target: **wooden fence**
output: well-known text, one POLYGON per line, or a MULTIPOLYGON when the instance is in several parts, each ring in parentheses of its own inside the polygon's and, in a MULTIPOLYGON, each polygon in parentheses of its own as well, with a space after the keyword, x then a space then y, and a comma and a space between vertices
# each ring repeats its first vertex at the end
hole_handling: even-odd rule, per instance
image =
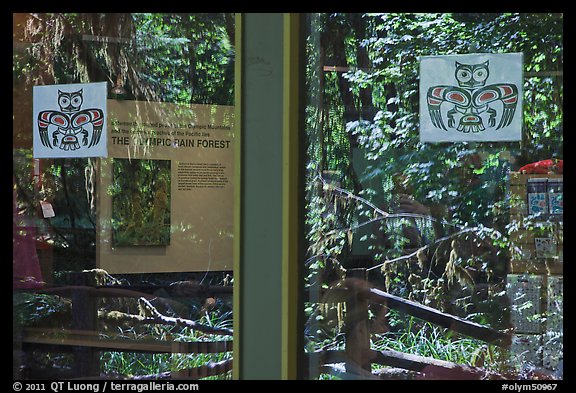
MULTIPOLYGON (((372 363, 410 371, 423 378, 472 379, 503 379, 501 375, 477 368, 391 350, 377 351, 370 347, 369 318, 369 303, 379 304, 475 339, 506 348, 510 346, 511 336, 487 327, 387 293, 369 286, 366 277, 366 269, 349 269, 345 285, 332 290, 318 302, 322 303, 335 303, 342 302, 346 304, 345 331, 345 350, 337 351, 333 350, 307 354, 305 359, 309 365, 318 365, 317 370, 327 369, 326 364, 345 364, 344 374, 349 378, 384 378, 371 372, 372 363)), ((100 351, 162 353, 192 353, 199 354, 232 352, 232 340, 201 342, 179 342, 156 340, 130 340, 114 338, 102 338, 97 329, 98 312, 97 299, 101 297, 118 297, 137 298, 146 303, 160 287, 156 286, 87 285, 87 276, 79 273, 73 280, 76 285, 35 291, 63 296, 72 299, 72 328, 68 330, 37 328, 27 328, 19 332, 14 340, 21 342, 23 352, 38 351, 73 352, 74 358, 72 370, 59 372, 52 375, 31 375, 30 378, 122 378, 122 376, 105 376, 100 373, 100 351)), ((212 362, 202 366, 183 370, 177 373, 166 372, 158 375, 134 377, 130 379, 157 378, 202 378, 226 373, 232 369, 232 358, 219 362, 212 362)), ((219 286, 204 286, 191 283, 178 286, 162 287, 166 295, 197 297, 202 298, 231 295, 233 287, 219 286)), ((140 323, 168 324, 184 326, 214 334, 232 335, 232 331, 210 328, 188 320, 163 316, 152 310, 140 323)), ((305 373, 304 377, 315 378, 315 374, 305 373)))
MULTIPOLYGON (((452 315, 418 303, 395 296, 370 286, 367 279, 367 270, 363 269, 348 269, 347 278, 341 287, 327 290, 319 301, 326 303, 342 302, 346 304, 345 329, 345 350, 330 350, 308 354, 307 361, 313 370, 317 364, 319 370, 333 371, 335 367, 326 367, 326 365, 345 364, 344 368, 340 374, 353 379, 384 379, 388 375, 372 373, 372 364, 387 366, 412 372, 411 378, 433 379, 505 379, 511 377, 487 371, 483 369, 391 350, 378 351, 371 348, 369 322, 369 304, 374 303, 410 315, 460 334, 504 348, 509 348, 511 343, 511 335, 452 315)), ((392 378, 405 377, 396 372, 392 378)), ((317 375, 306 375, 313 378, 317 375)))
MULTIPOLYGON (((90 274, 83 272, 74 274, 71 278, 72 285, 36 290, 34 292, 61 296, 70 300, 72 305, 71 329, 25 328, 15 333, 14 342, 24 356, 33 351, 40 351, 73 354, 72 368, 68 370, 44 369, 40 371, 32 369, 28 371, 26 377, 33 379, 111 378, 124 379, 122 375, 101 375, 100 364, 101 351, 153 353, 210 354, 232 352, 232 340, 192 342, 181 342, 152 339, 139 339, 105 338, 99 333, 97 321, 104 316, 98 311, 97 300, 104 297, 136 299, 145 306, 152 307, 148 301, 156 297, 159 291, 166 296, 176 296, 205 299, 209 297, 231 296, 233 287, 200 285, 193 282, 183 282, 178 285, 163 286, 147 285, 128 286, 116 285, 94 285, 90 274)), ((212 334, 231 336, 233 331, 223 328, 216 328, 199 324, 191 320, 168 317, 160 314, 154 307, 146 316, 125 314, 117 311, 114 315, 121 319, 132 318, 134 323, 147 324, 166 324, 182 327, 186 327, 212 334)), ((232 369, 232 357, 218 362, 210 362, 201 366, 173 372, 164 372, 156 375, 130 376, 130 379, 202 378, 224 374, 232 369)))

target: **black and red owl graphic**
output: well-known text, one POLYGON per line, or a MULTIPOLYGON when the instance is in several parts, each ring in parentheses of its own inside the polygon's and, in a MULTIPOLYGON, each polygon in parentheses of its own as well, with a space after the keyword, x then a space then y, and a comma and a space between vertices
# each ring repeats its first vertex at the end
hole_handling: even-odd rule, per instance
POLYGON ((41 142, 45 146, 51 149, 57 148, 67 151, 73 151, 85 147, 89 148, 98 144, 100 140, 104 123, 104 114, 102 110, 97 108, 85 109, 81 109, 83 101, 83 89, 71 92, 65 92, 58 90, 58 103, 60 110, 45 110, 38 113, 38 128, 41 142))
POLYGON ((514 117, 518 101, 518 89, 516 85, 509 83, 497 83, 486 85, 486 82, 490 75, 489 60, 479 64, 463 64, 456 61, 455 77, 459 86, 439 85, 430 87, 427 92, 427 104, 432 123, 437 128, 447 131, 447 127, 464 133, 485 131, 486 127, 500 129, 510 125, 514 117), (443 104, 453 106, 446 114, 447 122, 445 123, 441 109, 443 104), (483 122, 487 121, 487 125, 483 122))

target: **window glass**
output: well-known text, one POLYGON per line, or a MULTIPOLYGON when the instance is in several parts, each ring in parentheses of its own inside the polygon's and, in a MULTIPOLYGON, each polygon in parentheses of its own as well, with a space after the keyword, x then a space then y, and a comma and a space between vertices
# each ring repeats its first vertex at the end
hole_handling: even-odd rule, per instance
POLYGON ((304 340, 307 378, 315 379, 503 379, 562 379, 563 371, 563 20, 562 14, 475 13, 471 14, 333 14, 307 14, 306 59, 306 201, 307 257, 305 263, 304 340))
POLYGON ((232 362, 233 215, 234 163, 234 104, 235 14, 162 14, 150 13, 13 14, 13 310, 14 344, 13 375, 14 379, 125 378, 196 378, 231 379, 232 362))

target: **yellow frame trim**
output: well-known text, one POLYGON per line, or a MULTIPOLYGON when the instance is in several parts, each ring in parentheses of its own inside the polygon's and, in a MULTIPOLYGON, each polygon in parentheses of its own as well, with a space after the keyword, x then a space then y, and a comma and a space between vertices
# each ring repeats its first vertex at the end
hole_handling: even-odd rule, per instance
POLYGON ((283 48, 283 173, 282 260, 282 379, 296 379, 298 367, 299 339, 300 329, 298 325, 299 275, 299 222, 301 218, 299 212, 300 201, 299 196, 299 81, 300 74, 299 41, 300 18, 299 14, 288 13, 284 15, 283 48))
POLYGON ((234 149, 234 215, 233 266, 233 316, 233 361, 232 378, 236 380, 240 378, 240 314, 240 288, 241 278, 240 259, 241 235, 240 231, 241 225, 241 150, 241 114, 242 102, 241 98, 242 84, 242 15, 239 13, 235 13, 235 38, 234 99, 234 122, 235 126, 234 135, 235 140, 234 149))

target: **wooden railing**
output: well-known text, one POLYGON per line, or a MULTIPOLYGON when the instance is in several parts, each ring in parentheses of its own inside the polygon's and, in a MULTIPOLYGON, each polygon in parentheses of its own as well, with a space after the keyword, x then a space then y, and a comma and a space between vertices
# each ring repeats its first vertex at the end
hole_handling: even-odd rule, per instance
MULTIPOLYGON (((71 285, 26 291, 55 295, 70 299, 72 305, 70 328, 25 328, 15 333, 15 347, 19 347, 24 354, 34 351, 43 352, 70 353, 74 356, 71 369, 59 370, 53 369, 29 370, 27 377, 34 379, 105 378, 123 379, 122 375, 103 375, 100 369, 101 351, 125 352, 201 354, 232 353, 232 339, 195 342, 182 342, 152 339, 127 339, 101 333, 98 328, 98 321, 106 318, 105 314, 98 310, 97 302, 99 298, 109 297, 116 298, 134 298, 143 305, 152 308, 147 316, 126 314, 117 311, 114 315, 125 321, 142 324, 156 324, 186 327, 209 334, 228 336, 233 334, 232 330, 202 325, 187 319, 170 317, 161 314, 150 304, 150 300, 157 297, 156 293, 160 292, 167 296, 197 298, 204 299, 208 297, 229 297, 232 293, 232 287, 199 285, 193 282, 184 282, 167 286, 143 285, 130 286, 116 285, 95 285, 90 282, 90 275, 83 272, 74 274, 71 278, 71 285)), ((232 357, 216 362, 209 362, 201 366, 180 370, 176 372, 165 372, 148 376, 130 376, 130 379, 202 378, 227 373, 232 369, 232 357)))
MULTIPOLYGON (((373 350, 370 344, 369 303, 379 304, 469 337, 481 340, 489 344, 507 348, 512 340, 510 335, 385 292, 369 285, 366 275, 366 269, 349 269, 344 285, 326 291, 317 302, 322 303, 346 303, 345 330, 345 350, 332 350, 306 354, 307 363, 320 371, 328 364, 344 364, 346 376, 356 378, 380 378, 371 372, 372 364, 383 365, 420 373, 425 378, 472 379, 499 378, 503 376, 477 368, 390 350, 373 350)), ((75 276, 70 286, 36 290, 35 292, 57 295, 72 299, 72 320, 70 329, 26 328, 19 332, 14 339, 21 342, 23 352, 40 351, 71 352, 75 355, 72 370, 52 375, 32 375, 32 377, 53 378, 93 378, 122 377, 101 375, 100 368, 100 355, 102 351, 160 353, 226 353, 232 351, 232 340, 197 342, 181 342, 158 340, 133 340, 103 337, 97 330, 98 312, 97 299, 103 297, 137 298, 145 305, 161 289, 165 296, 179 296, 205 298, 215 296, 232 296, 232 286, 204 286, 189 282, 163 287, 154 286, 88 285, 86 275, 80 273, 75 276)), ((211 362, 199 367, 182 370, 176 373, 166 372, 151 376, 137 376, 132 379, 153 378, 201 378, 226 373, 232 369, 232 357, 219 362, 211 362)), ((207 327, 188 320, 164 316, 153 310, 150 315, 132 318, 141 318, 140 323, 167 324, 195 329, 211 334, 232 335, 232 330, 207 327)), ((306 373, 305 377, 313 378, 317 375, 306 373)))
MULTIPOLYGON (((348 378, 382 378, 372 373, 372 364, 394 367, 419 373, 421 378, 432 379, 505 379, 506 376, 478 368, 392 350, 379 351, 372 349, 370 344, 369 303, 382 305, 386 307, 431 323, 468 337, 480 340, 486 343, 508 349, 511 343, 511 335, 458 317, 415 302, 385 292, 371 286, 368 281, 366 269, 349 269, 343 283, 336 288, 325 290, 318 302, 323 303, 346 303, 346 312, 344 325, 345 339, 345 350, 337 350, 321 351, 307 354, 309 369, 332 371, 326 364, 344 364, 344 375, 348 378)), ((312 378, 316 376, 308 374, 312 378)))

